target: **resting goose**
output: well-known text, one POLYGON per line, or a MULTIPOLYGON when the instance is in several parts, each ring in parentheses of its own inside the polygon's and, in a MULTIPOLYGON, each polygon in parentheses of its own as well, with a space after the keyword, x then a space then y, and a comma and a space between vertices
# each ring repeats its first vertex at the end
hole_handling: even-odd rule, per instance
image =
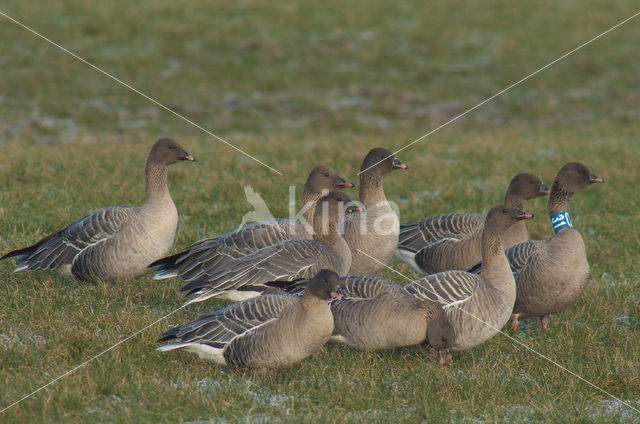
POLYGON ((426 341, 440 353, 440 362, 444 363, 444 352, 453 342, 455 338, 454 331, 439 303, 430 300, 413 296, 402 287, 391 281, 375 276, 352 275, 340 278, 340 286, 344 295, 342 299, 332 301, 330 305, 334 320, 334 330, 330 340, 364 350, 378 350, 417 345, 426 341))
POLYGON ((338 287, 338 276, 335 272, 323 269, 307 283, 302 297, 286 295, 266 295, 245 300, 231 305, 226 308, 212 314, 203 316, 190 323, 179 326, 164 333, 159 341, 170 341, 171 343, 158 348, 159 352, 182 348, 221 365, 228 365, 236 367, 270 367, 285 366, 298 362, 317 351, 324 345, 331 335, 333 328, 333 318, 326 300, 341 296, 338 287))
POLYGON ((152 263, 149 267, 159 271, 153 279, 163 279, 178 276, 188 281, 203 277, 208 269, 218 265, 223 267, 222 263, 251 253, 261 248, 289 239, 312 239, 313 230, 310 226, 315 208, 322 197, 331 191, 343 188, 353 188, 354 184, 345 180, 331 167, 322 165, 315 168, 310 173, 304 186, 303 197, 304 208, 303 213, 306 222, 302 222, 296 219, 288 219, 282 218, 252 223, 225 234, 212 238, 206 238, 195 243, 187 250, 152 263))
POLYGON ((382 148, 374 148, 366 156, 361 166, 359 194, 359 200, 364 206, 364 213, 350 216, 346 221, 344 237, 351 250, 352 256, 352 262, 349 274, 362 274, 371 275, 377 273, 384 265, 390 261, 396 248, 398 240, 399 224, 397 217, 386 198, 383 187, 383 176, 396 169, 408 169, 407 165, 396 158, 389 150, 382 148))
POLYGON ((548 315, 568 309, 581 296, 588 282, 589 269, 584 242, 579 232, 573 227, 568 214, 570 200, 577 190, 595 183, 604 183, 604 179, 595 176, 584 164, 572 162, 563 166, 556 176, 553 182, 547 208, 555 233, 552 237, 546 240, 527 241, 507 249, 506 253, 515 277, 517 294, 511 322, 512 331, 517 331, 519 319, 530 317, 540 317, 543 330, 548 330, 548 315))
POLYGON ((441 303, 455 332, 455 341, 450 349, 456 351, 467 350, 482 343, 495 335, 509 319, 516 296, 515 281, 504 252, 502 237, 505 231, 519 220, 531 218, 532 214, 520 211, 507 205, 499 205, 492 208, 486 216, 482 238, 482 257, 484 265, 482 272, 478 275, 462 271, 447 271, 423 277, 408 284, 404 288, 411 294, 441 303))
POLYGON ((34 245, 7 253, 0 260, 17 256, 16 263, 20 265, 14 272, 26 269, 37 270, 59 270, 62 274, 75 277, 79 280, 97 279, 102 280, 133 279, 145 273, 147 265, 169 253, 173 244, 178 221, 178 214, 169 191, 167 178, 168 166, 181 160, 196 161, 177 142, 163 137, 154 144, 148 156, 145 169, 145 188, 146 202, 142 207, 130 206, 113 206, 101 209, 40 240, 34 245))
POLYGON ((347 206, 351 201, 348 195, 334 190, 317 204, 313 219, 313 240, 303 239, 287 240, 260 249, 247 255, 225 262, 222 266, 204 267, 202 276, 184 286, 181 290, 196 295, 186 303, 199 302, 215 296, 219 298, 235 301, 257 296, 276 287, 289 287, 304 279, 310 278, 322 269, 329 269, 341 275, 345 275, 350 267, 351 255, 349 248, 339 231, 341 217, 362 210, 355 206, 347 206))
MULTIPOLYGON (((482 233, 484 217, 475 214, 461 213, 450 213, 432 217, 422 221, 410 223, 401 224, 398 247, 394 257, 410 265, 419 273, 428 274, 449 270, 467 270, 482 259, 482 233)), ((549 190, 542 182, 540 178, 532 174, 522 173, 515 176, 511 181, 505 196, 504 204, 524 211, 526 200, 549 194, 549 190)), ((529 239, 525 223, 521 221, 511 226, 503 236, 503 243, 506 248, 529 239)))

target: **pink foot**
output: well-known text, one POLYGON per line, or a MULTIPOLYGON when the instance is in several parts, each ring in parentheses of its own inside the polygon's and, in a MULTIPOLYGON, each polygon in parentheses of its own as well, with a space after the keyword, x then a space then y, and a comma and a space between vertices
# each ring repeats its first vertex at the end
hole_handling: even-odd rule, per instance
POLYGON ((514 333, 517 332, 519 323, 518 319, 515 317, 514 316, 511 320, 511 328, 514 333))
POLYGON ((545 315, 541 317, 540 316, 541 325, 542 323, 542 328, 543 332, 549 331, 548 330, 548 317, 549 316, 545 315))
POLYGON ((439 363, 443 366, 450 364, 453 364, 453 360, 452 357, 448 351, 440 351, 439 354, 439 363))

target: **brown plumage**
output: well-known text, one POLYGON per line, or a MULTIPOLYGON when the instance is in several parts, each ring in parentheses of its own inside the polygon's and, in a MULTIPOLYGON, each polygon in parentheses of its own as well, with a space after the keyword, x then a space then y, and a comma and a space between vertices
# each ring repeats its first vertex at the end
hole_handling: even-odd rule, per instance
MULTIPOLYGON (((484 217, 476 214, 458 213, 451 213, 432 217, 422 221, 410 223, 401 224, 398 247, 394 257, 408 264, 421 273, 428 274, 449 270, 466 270, 481 260, 482 252, 482 233, 484 221, 484 217)), ((550 193, 549 189, 545 186, 540 178, 532 174, 522 173, 517 175, 512 179, 506 192, 504 204, 524 211, 526 200, 550 193)), ((503 241, 506 248, 529 239, 524 220, 511 226, 503 235, 503 241)))
POLYGON ((244 256, 264 247, 278 243, 285 240, 298 239, 313 239, 312 221, 315 207, 323 196, 334 190, 354 187, 354 184, 343 179, 335 170, 328 166, 320 165, 311 171, 304 186, 303 197, 305 223, 295 219, 288 219, 282 218, 256 222, 244 226, 223 235, 198 241, 186 250, 177 254, 156 261, 149 266, 158 272, 153 279, 163 279, 178 276, 186 281, 190 281, 205 277, 207 268, 222 267, 231 260, 244 256))
POLYGON ((231 305, 224 309, 209 315, 205 315, 190 323, 182 325, 165 332, 159 341, 168 341, 172 343, 157 348, 161 351, 165 351, 182 348, 198 354, 201 358, 211 360, 218 364, 239 367, 272 367, 285 366, 300 361, 321 348, 331 335, 333 328, 333 318, 326 300, 340 296, 337 273, 327 270, 322 270, 307 283, 302 297, 286 295, 266 295, 245 300, 231 305))
POLYGON ((359 194, 359 200, 364 206, 364 213, 351 216, 346 220, 344 237, 351 249, 352 263, 348 274, 360 274, 373 275, 382 269, 383 265, 390 261, 396 248, 398 240, 399 222, 397 217, 386 198, 383 187, 383 177, 390 172, 397 169, 408 169, 407 165, 396 158, 389 150, 382 148, 374 148, 366 156, 361 166, 359 194))
MULTIPOLYGON (((584 242, 579 232, 571 226, 560 229, 550 239, 529 241, 514 246, 507 250, 506 254, 514 273, 517 290, 516 300, 511 321, 512 330, 517 330, 519 319, 535 316, 540 317, 543 326, 543 330, 547 330, 548 315, 567 309, 578 299, 583 292, 588 281, 589 269, 584 242)), ((595 176, 584 164, 572 162, 563 166, 554 179, 547 207, 549 216, 562 212, 568 212, 570 200, 577 190, 598 183, 604 183, 604 179, 595 176)))
POLYGON ((441 306, 436 302, 411 295, 402 287, 391 281, 375 276, 352 275, 340 278, 340 285, 344 295, 342 299, 332 301, 330 305, 334 318, 334 329, 331 340, 364 350, 378 350, 417 345, 427 341, 433 348, 442 353, 451 346, 455 338, 454 331, 441 306))
POLYGON ((482 240, 482 256, 484 267, 479 275, 456 270, 436 273, 411 282, 404 288, 411 294, 437 302, 442 305, 455 332, 455 341, 451 349, 457 351, 469 349, 480 344, 494 336, 509 319, 515 301, 516 291, 514 278, 504 253, 503 244, 503 233, 519 220, 531 218, 532 214, 520 211, 507 205, 498 205, 491 209, 485 218, 482 240))
POLYGON ((164 137, 154 144, 148 156, 145 169, 145 186, 146 202, 142 207, 130 206, 113 206, 101 209, 44 238, 32 246, 7 253, 1 259, 18 256, 16 263, 20 265, 15 271, 27 269, 36 270, 59 270, 65 274, 69 274, 80 280, 97 279, 103 280, 132 279, 144 274, 148 265, 169 252, 173 244, 178 221, 177 211, 170 194, 167 181, 168 165, 183 160, 196 161, 177 142, 164 137))
POLYGON ((313 240, 300 239, 283 241, 263 248, 249 254, 203 270, 203 276, 185 285, 182 290, 194 295, 187 303, 202 301, 214 296, 230 300, 240 300, 259 295, 276 287, 286 287, 313 276, 321 269, 329 269, 341 275, 347 274, 351 261, 351 254, 348 246, 340 234, 340 222, 351 213, 359 211, 357 207, 347 206, 351 200, 345 193, 334 191, 322 199, 316 208, 313 221, 314 231, 313 240))

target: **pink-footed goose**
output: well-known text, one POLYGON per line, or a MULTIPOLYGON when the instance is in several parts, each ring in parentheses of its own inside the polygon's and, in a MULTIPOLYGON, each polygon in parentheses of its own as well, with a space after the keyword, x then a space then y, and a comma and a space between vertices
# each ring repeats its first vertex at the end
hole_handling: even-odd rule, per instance
POLYGON ((507 229, 519 220, 531 218, 532 214, 520 211, 507 205, 499 205, 492 208, 486 216, 482 238, 482 256, 484 267, 479 275, 457 270, 442 272, 423 277, 408 284, 404 288, 411 294, 438 302, 442 305, 455 332, 455 341, 450 349, 456 351, 467 350, 484 342, 494 336, 509 319, 516 296, 515 280, 504 252, 502 236, 507 229))
MULTIPOLYGON (((432 217, 422 221, 410 223, 401 224, 398 246, 394 257, 406 263, 422 274, 429 274, 449 270, 467 270, 482 259, 482 233, 484 217, 479 215, 467 213, 450 213, 432 217)), ((506 192, 504 204, 508 205, 520 210, 524 210, 526 201, 539 196, 549 194, 549 189, 545 186, 540 178, 532 174, 522 173, 517 175, 512 179, 506 192)), ((509 247, 529 239, 525 223, 521 221, 510 227, 503 236, 504 247, 509 247)))
POLYGON ((213 297, 235 301, 257 296, 276 289, 294 286, 301 280, 309 278, 322 269, 329 269, 341 275, 346 275, 351 263, 351 254, 348 246, 340 233, 340 227, 343 220, 351 214, 361 210, 358 206, 348 205, 351 201, 348 195, 336 190, 321 199, 314 212, 313 223, 314 236, 312 240, 304 239, 287 240, 263 248, 249 254, 210 268, 204 267, 202 276, 184 286, 181 290, 194 295, 187 303, 198 302, 213 297))
POLYGON ((517 331, 518 320, 529 317, 540 317, 545 332, 548 325, 548 315, 568 309, 581 296, 588 282, 589 269, 584 242, 579 232, 573 227, 568 214, 570 200, 577 190, 596 183, 604 183, 604 179, 596 176, 582 163, 570 162, 561 168, 553 182, 547 208, 555 234, 547 240, 535 240, 522 243, 507 249, 506 253, 515 277, 517 292, 511 323, 512 330, 517 331))
POLYGON ((331 301, 330 305, 334 320, 334 330, 330 340, 363 350, 378 350, 417 345, 426 341, 430 346, 440 353, 440 362, 444 364, 444 351, 449 348, 455 339, 454 331, 440 303, 411 295, 402 287, 391 281, 375 276, 352 275, 340 278, 340 284, 344 297, 331 301))
POLYGON ((168 166, 181 160, 196 161, 176 142, 167 138, 162 138, 153 145, 146 161, 145 174, 145 188, 146 202, 142 207, 130 206, 113 206, 101 209, 40 240, 34 245, 7 253, 1 259, 18 256, 16 262, 19 266, 15 272, 26 269, 37 270, 59 270, 62 274, 72 276, 80 280, 97 279, 101 280, 132 279, 144 274, 148 265, 169 252, 173 244, 179 217, 168 188, 168 166))
POLYGON ((265 295, 245 300, 231 305, 224 309, 209 315, 204 315, 192 322, 172 329, 164 333, 159 341, 168 341, 172 343, 157 348, 162 351, 182 348, 221 365, 228 365, 236 367, 271 367, 286 366, 300 361, 317 351, 328 341, 333 329, 333 319, 327 300, 341 296, 338 286, 338 276, 335 272, 325 269, 317 273, 306 285, 303 295, 299 297, 288 295, 265 295))
POLYGON ((303 213, 306 223, 295 219, 280 218, 252 223, 225 234, 216 237, 203 239, 195 243, 185 251, 156 261, 148 266, 158 272, 153 279, 162 279, 177 276, 189 281, 204 277, 206 269, 216 266, 223 266, 224 262, 246 255, 264 247, 289 239, 313 239, 312 221, 315 208, 322 197, 331 191, 337 190, 341 188, 353 188, 354 184, 343 179, 335 170, 328 166, 322 165, 313 169, 309 175, 304 186, 303 197, 304 208, 303 213))
POLYGON ((384 175, 396 169, 408 169, 407 165, 396 158, 389 150, 382 148, 374 148, 367 155, 362 164, 360 174, 359 200, 364 206, 364 213, 352 215, 346 220, 344 237, 351 250, 352 256, 352 263, 348 274, 361 274, 372 275, 381 270, 384 265, 390 261, 396 248, 398 240, 399 222, 384 193, 383 182, 384 175))

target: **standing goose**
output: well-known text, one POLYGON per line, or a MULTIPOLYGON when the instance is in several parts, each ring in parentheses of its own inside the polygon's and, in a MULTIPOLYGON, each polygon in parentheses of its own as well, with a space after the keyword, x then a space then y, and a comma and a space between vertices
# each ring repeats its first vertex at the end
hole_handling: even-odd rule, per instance
POLYGON ((478 275, 461 271, 447 271, 423 277, 408 284, 405 288, 411 294, 438 302, 442 305, 455 332, 455 341, 451 350, 458 351, 469 349, 480 344, 494 336, 509 319, 515 301, 516 293, 515 281, 503 249, 503 234, 512 225, 521 220, 531 218, 532 214, 520 211, 507 205, 497 205, 490 210, 485 220, 482 238, 482 257, 484 265, 482 272, 478 275))
MULTIPOLYGON (((410 223, 401 224, 398 247, 394 257, 410 265, 419 273, 428 274, 449 270, 466 270, 481 260, 482 252, 482 233, 484 221, 484 217, 475 214, 461 213, 451 213, 432 217, 422 221, 410 223)), ((522 173, 515 176, 511 181, 505 196, 504 204, 524 211, 526 200, 549 194, 549 190, 542 182, 540 178, 532 174, 522 173)), ((525 223, 521 221, 511 226, 503 235, 503 243, 506 248, 529 239, 525 223)))
POLYGON ((353 215, 348 218, 345 224, 345 233, 344 237, 350 247, 352 255, 352 262, 349 274, 362 274, 371 275, 377 273, 384 265, 390 261, 397 246, 399 229, 398 219, 386 198, 383 187, 383 175, 397 169, 408 169, 407 165, 396 158, 389 150, 382 148, 374 148, 366 156, 361 166, 360 175, 359 200, 364 206, 364 213, 353 215))
POLYGON ((298 362, 317 351, 324 345, 331 335, 333 328, 333 318, 326 300, 341 296, 338 287, 338 275, 332 271, 323 269, 308 282, 301 298, 288 295, 266 295, 245 300, 231 305, 226 308, 212 314, 202 316, 193 322, 176 327, 164 333, 159 341, 170 341, 171 343, 158 348, 159 352, 181 348, 197 354, 200 358, 211 360, 218 364, 239 367, 270 367, 285 366, 298 362))
POLYGON ((354 206, 345 207, 351 200, 348 195, 334 190, 319 202, 314 213, 313 222, 314 235, 312 240, 304 239, 287 240, 263 248, 244 256, 210 267, 203 267, 203 275, 180 289, 194 295, 187 303, 199 302, 215 296, 224 299, 235 301, 257 296, 276 287, 287 287, 314 275, 322 269, 328 269, 344 276, 350 268, 351 254, 348 246, 339 231, 341 216, 362 210, 354 206))
POLYGON ((589 269, 584 242, 579 232, 573 227, 568 214, 570 200, 577 190, 595 183, 604 183, 604 179, 595 176, 583 163, 571 162, 561 168, 553 182, 547 208, 555 233, 549 240, 537 240, 524 242, 512 247, 505 252, 514 272, 517 290, 516 300, 511 319, 511 327, 516 332, 519 319, 535 316, 540 317, 543 330, 548 329, 548 315, 568 309, 583 293, 588 281, 589 269))
POLYGON ((455 338, 454 331, 441 305, 433 301, 411 295, 402 287, 393 282, 379 277, 356 275, 341 278, 339 283, 345 298, 330 302, 331 309, 334 319, 334 330, 330 340, 364 350, 380 350, 421 344, 426 341, 440 353, 440 362, 444 363, 443 352, 451 346, 455 338))
POLYGON ((145 188, 146 202, 142 207, 130 206, 113 206, 101 209, 40 240, 34 245, 7 253, 0 260, 17 256, 16 263, 20 265, 14 272, 26 269, 37 270, 58 270, 63 274, 73 276, 79 280, 97 279, 102 280, 132 279, 144 274, 148 265, 169 252, 173 244, 178 221, 178 214, 169 191, 167 178, 169 165, 181 160, 196 161, 176 142, 167 138, 161 138, 154 144, 147 158, 145 170, 145 188))
POLYGON ((353 188, 354 184, 345 180, 331 167, 322 165, 315 168, 310 173, 304 186, 303 197, 304 208, 303 212, 306 223, 295 219, 282 218, 256 222, 246 225, 228 233, 212 238, 206 238, 195 243, 187 250, 152 263, 149 267, 159 271, 153 279, 163 279, 178 276, 188 281, 203 277, 208 269, 233 259, 246 255, 264 247, 289 239, 312 239, 313 229, 309 226, 312 222, 314 211, 321 198, 329 192, 342 188, 353 188))

